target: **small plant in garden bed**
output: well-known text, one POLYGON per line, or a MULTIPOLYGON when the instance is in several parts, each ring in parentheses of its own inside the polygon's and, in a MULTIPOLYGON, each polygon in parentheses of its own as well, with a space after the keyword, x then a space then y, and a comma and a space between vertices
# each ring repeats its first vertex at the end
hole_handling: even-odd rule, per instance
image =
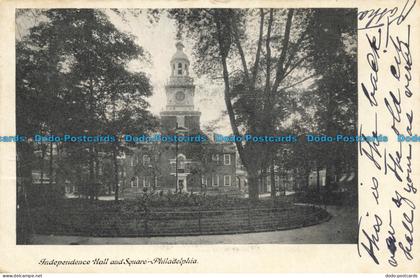
POLYGON ((149 210, 157 211, 190 210, 217 210, 234 209, 255 208, 286 207, 291 204, 289 201, 268 199, 255 202, 251 202, 247 199, 234 197, 223 195, 211 196, 200 194, 195 194, 181 193, 175 194, 171 193, 163 194, 156 193, 156 194, 147 193, 141 195, 135 199, 116 201, 91 201, 83 199, 67 199, 60 203, 53 206, 47 206, 51 209, 68 209, 72 211, 94 211, 98 210, 104 212, 129 211, 134 213, 149 210))
POLYGON ((319 208, 272 202, 272 200, 263 200, 250 204, 247 199, 235 198, 224 196, 214 196, 179 194, 160 195, 145 194, 134 200, 110 201, 66 200, 59 206, 37 208, 33 209, 33 222, 36 232, 50 234, 84 235, 93 236, 146 236, 151 234, 182 234, 186 231, 193 233, 217 233, 253 231, 254 224, 258 226, 258 230, 270 230, 287 227, 303 226, 316 223, 327 218, 329 214, 321 212, 319 208))

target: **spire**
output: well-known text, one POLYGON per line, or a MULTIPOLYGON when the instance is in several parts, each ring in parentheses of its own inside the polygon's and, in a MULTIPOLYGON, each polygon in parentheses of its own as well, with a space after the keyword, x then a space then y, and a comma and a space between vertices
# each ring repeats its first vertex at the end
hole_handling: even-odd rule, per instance
POLYGON ((177 50, 173 56, 172 57, 171 62, 174 62, 176 60, 186 60, 186 61, 189 65, 189 60, 187 56, 184 52, 184 50, 183 52, 184 46, 182 42, 178 41, 175 45, 177 49, 177 50))
POLYGON ((183 53, 184 44, 183 46, 182 42, 179 41, 179 43, 178 41, 175 45, 178 51, 182 51, 183 53))

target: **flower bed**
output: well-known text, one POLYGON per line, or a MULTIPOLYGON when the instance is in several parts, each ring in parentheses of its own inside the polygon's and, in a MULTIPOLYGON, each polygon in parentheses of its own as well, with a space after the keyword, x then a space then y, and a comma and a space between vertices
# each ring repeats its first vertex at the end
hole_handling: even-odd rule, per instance
POLYGON ((329 219, 330 215, 324 210, 318 207, 298 205, 284 202, 275 202, 268 200, 251 203, 246 199, 241 199, 219 196, 191 196, 178 194, 178 196, 144 196, 135 200, 114 202, 110 201, 65 200, 59 205, 52 207, 41 207, 30 209, 34 233, 44 234, 96 236, 148 236, 216 234, 237 233, 289 229, 317 224, 329 219))

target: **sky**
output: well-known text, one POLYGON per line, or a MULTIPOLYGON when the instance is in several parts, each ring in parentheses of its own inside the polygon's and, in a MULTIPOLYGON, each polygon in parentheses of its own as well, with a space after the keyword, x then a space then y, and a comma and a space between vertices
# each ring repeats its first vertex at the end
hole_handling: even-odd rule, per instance
MULTIPOLYGON (((111 21, 117 28, 134 36, 137 43, 145 49, 150 55, 150 63, 145 63, 137 60, 130 63, 129 69, 135 71, 141 71, 146 72, 152 83, 154 89, 153 96, 148 100, 151 105, 150 110, 157 116, 166 106, 165 83, 169 78, 171 72, 170 65, 170 60, 176 49, 176 26, 175 22, 164 14, 162 14, 158 22, 150 23, 145 14, 143 13, 137 16, 127 14, 124 20, 112 11, 106 11, 111 21)), ((182 42, 185 46, 184 51, 190 59, 190 74, 195 80, 195 109, 202 113, 201 120, 201 126, 205 128, 208 124, 217 120, 218 124, 215 131, 227 135, 231 134, 230 124, 227 116, 225 112, 225 105, 223 95, 223 84, 216 82, 205 77, 198 78, 193 70, 194 58, 192 54, 192 42, 186 40, 182 42)))

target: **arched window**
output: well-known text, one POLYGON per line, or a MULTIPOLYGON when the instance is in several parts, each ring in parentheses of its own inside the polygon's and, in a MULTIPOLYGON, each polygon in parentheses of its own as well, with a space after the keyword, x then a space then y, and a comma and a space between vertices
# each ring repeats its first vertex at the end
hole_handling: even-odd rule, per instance
POLYGON ((145 154, 144 156, 143 154, 143 166, 148 166, 150 163, 150 157, 149 156, 145 154))
POLYGON ((181 154, 179 154, 178 157, 178 169, 185 169, 185 162, 186 158, 185 155, 181 154))
POLYGON ((182 63, 178 63, 178 75, 182 75, 182 63))

